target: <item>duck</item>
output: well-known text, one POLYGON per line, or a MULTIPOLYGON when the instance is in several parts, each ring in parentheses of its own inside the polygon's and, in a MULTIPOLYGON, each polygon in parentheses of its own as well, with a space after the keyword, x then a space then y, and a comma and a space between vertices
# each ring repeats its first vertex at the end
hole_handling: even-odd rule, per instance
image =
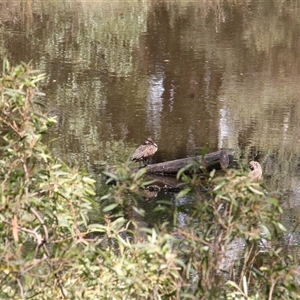
POLYGON ((256 161, 250 161, 249 166, 251 170, 248 174, 252 181, 257 182, 261 181, 262 179, 262 169, 260 163, 256 161))
POLYGON ((158 148, 157 144, 151 139, 153 138, 148 137, 144 142, 144 143, 137 148, 131 158, 131 161, 136 162, 140 162, 142 161, 146 166, 146 162, 148 162, 151 157, 157 152, 158 148))

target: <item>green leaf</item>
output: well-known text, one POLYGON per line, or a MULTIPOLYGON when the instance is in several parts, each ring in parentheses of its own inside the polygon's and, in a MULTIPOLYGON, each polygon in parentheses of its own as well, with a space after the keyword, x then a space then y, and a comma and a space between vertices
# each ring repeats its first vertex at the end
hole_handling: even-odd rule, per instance
POLYGON ((232 287, 241 292, 241 291, 238 285, 233 281, 230 280, 228 281, 224 284, 232 287))
POLYGON ((95 180, 88 177, 84 177, 82 178, 83 182, 90 184, 91 185, 93 185, 96 181, 95 180))
POLYGON ((105 225, 97 224, 90 224, 89 226, 88 224, 88 229, 93 232, 105 232, 107 231, 107 227, 105 225))
POLYGON ((56 164, 51 166, 52 170, 59 169, 63 166, 60 164, 56 164))
POLYGON ((176 195, 176 199, 180 198, 186 195, 191 192, 192 189, 189 187, 186 188, 182 190, 176 195))
POLYGON ((209 176, 211 179, 215 177, 216 170, 214 168, 209 174, 209 176))
POLYGON ((141 216, 145 216, 145 210, 141 208, 138 208, 134 206, 132 207, 135 212, 141 216))
POLYGON ((133 179, 135 180, 133 181, 136 181, 143 176, 146 172, 146 168, 142 168, 137 171, 139 172, 136 172, 133 179))
POLYGON ((120 242, 126 247, 127 247, 131 248, 131 244, 127 241, 125 241, 119 234, 117 237, 120 242))
POLYGON ((111 204, 104 208, 103 211, 106 212, 110 211, 117 207, 119 204, 118 203, 114 203, 112 204, 111 204))
POLYGON ((279 222, 276 223, 276 224, 279 229, 284 232, 287 232, 287 230, 283 224, 279 222))
POLYGON ((243 276, 243 289, 246 296, 248 295, 248 288, 246 276, 243 276))
POLYGON ((263 192, 256 189, 251 185, 248 186, 249 190, 258 195, 264 195, 264 193, 263 192))
POLYGON ((111 224, 113 228, 119 228, 124 225, 127 221, 127 220, 122 217, 119 217, 119 218, 112 222, 111 224))
POLYGON ((95 191, 89 188, 85 187, 84 190, 87 194, 91 195, 95 195, 95 191))
POLYGON ((267 199, 269 200, 268 201, 269 203, 275 205, 273 206, 278 206, 278 202, 279 204, 278 199, 271 197, 267 199))
POLYGON ((185 172, 191 168, 191 167, 195 164, 191 163, 182 168, 177 172, 176 179, 180 179, 181 177, 184 173, 185 172))
POLYGON ((114 174, 109 172, 104 171, 106 172, 103 172, 103 174, 109 177, 108 181, 106 182, 109 182, 113 180, 118 181, 118 177, 114 174))
POLYGON ((262 229, 265 234, 267 239, 270 240, 271 240, 271 234, 269 230, 264 224, 260 224, 261 229, 262 229))

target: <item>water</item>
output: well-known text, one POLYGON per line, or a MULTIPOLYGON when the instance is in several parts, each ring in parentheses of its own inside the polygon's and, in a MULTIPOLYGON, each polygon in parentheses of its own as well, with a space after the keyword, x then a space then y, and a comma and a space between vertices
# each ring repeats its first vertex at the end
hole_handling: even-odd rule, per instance
POLYGON ((47 111, 58 118, 58 123, 51 132, 51 138, 58 138, 50 146, 55 155, 70 163, 101 168, 107 157, 108 142, 123 140, 125 149, 132 149, 150 135, 160 147, 153 162, 180 158, 201 153, 203 148, 213 151, 223 148, 232 152, 236 159, 242 159, 246 162, 255 158, 262 163, 268 188, 291 191, 284 203, 287 217, 292 209, 299 207, 299 126, 300 56, 299 52, 300 12, 297 2, 265 1, 237 1, 229 2, 207 1, 58 1, 31 1, 17 2, 8 0, 0 2, 0 49, 1 59, 6 55, 13 64, 32 61, 35 68, 46 74, 46 79, 41 88, 46 94, 45 103, 47 111))

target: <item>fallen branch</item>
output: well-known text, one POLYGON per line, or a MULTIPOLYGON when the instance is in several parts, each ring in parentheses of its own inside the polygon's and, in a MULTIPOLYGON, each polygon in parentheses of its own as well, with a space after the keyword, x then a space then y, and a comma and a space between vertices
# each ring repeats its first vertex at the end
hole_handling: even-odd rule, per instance
POLYGON ((199 167, 196 171, 200 173, 204 171, 210 171, 214 169, 218 170, 223 169, 228 167, 229 163, 229 158, 225 150, 209 153, 203 156, 199 156, 180 159, 148 165, 146 167, 146 173, 151 174, 151 173, 165 175, 176 175, 179 170, 192 163, 199 164, 202 168, 199 167))

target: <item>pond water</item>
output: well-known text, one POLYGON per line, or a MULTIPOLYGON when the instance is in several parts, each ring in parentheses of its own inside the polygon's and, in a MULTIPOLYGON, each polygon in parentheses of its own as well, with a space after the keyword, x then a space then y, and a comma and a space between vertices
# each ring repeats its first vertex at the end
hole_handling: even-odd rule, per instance
POLYGON ((6 55, 12 64, 32 61, 35 68, 46 74, 46 79, 40 88, 46 93, 45 104, 48 113, 57 116, 58 122, 51 133, 51 138, 58 138, 50 146, 55 155, 66 161, 95 169, 100 168, 112 154, 114 141, 123 141, 124 154, 138 145, 150 135, 160 147, 152 161, 157 162, 199 154, 205 148, 208 152, 225 148, 243 163, 256 158, 262 164, 268 189, 287 191, 283 206, 285 210, 284 224, 290 229, 300 222, 300 182, 299 161, 300 135, 299 131, 300 113, 300 8, 297 1, 256 0, 250 1, 126 1, 21 1, 1 0, 0 5, 0 47, 1 61, 6 55))

